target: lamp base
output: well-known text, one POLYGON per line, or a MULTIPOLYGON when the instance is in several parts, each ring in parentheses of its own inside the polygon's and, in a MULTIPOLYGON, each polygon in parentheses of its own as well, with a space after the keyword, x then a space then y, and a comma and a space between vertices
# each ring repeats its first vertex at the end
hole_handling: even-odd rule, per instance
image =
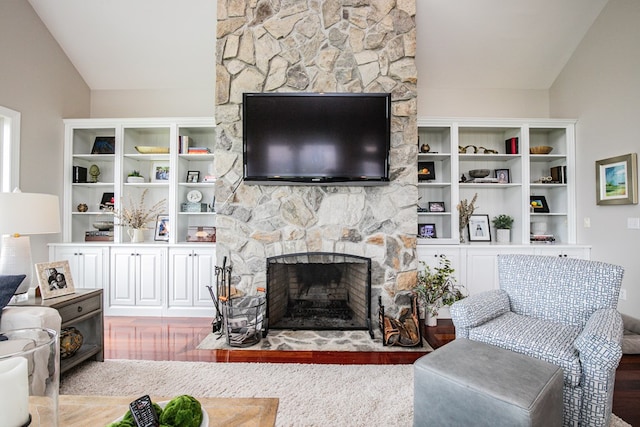
POLYGON ((26 294, 29 290, 31 286, 34 268, 31 255, 30 240, 30 236, 23 236, 3 235, 0 253, 0 274, 8 275, 25 274, 25 278, 14 294, 26 294))

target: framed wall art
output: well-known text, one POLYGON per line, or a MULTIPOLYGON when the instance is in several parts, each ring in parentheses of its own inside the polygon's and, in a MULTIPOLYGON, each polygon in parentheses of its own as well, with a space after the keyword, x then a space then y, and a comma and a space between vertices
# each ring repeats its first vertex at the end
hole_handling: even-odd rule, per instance
POLYGON ((508 169, 496 169, 495 172, 495 176, 497 179, 499 184, 500 183, 510 183, 510 170, 508 169))
POLYGON ((35 265, 37 273, 39 286, 42 299, 47 299, 74 293, 75 289, 68 260, 58 261, 42 263, 38 263, 35 265))
POLYGON ((628 154, 600 160, 596 161, 596 199, 598 205, 638 204, 637 159, 637 153, 628 154))
POLYGON ((96 136, 92 147, 91 154, 115 154, 115 137, 109 136, 96 136))
POLYGON ((435 166, 435 162, 431 161, 427 161, 423 162, 418 162, 418 181, 429 180, 436 180, 435 166))
POLYGON ((469 239, 470 242, 478 241, 487 242, 491 242, 490 224, 489 219, 489 215, 480 214, 478 215, 471 215, 468 223, 469 239))

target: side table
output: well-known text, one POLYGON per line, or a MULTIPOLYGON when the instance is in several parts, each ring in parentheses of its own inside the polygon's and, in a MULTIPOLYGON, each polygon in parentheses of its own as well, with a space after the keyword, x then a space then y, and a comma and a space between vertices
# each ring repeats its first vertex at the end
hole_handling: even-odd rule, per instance
POLYGON ((97 361, 104 361, 104 336, 102 296, 102 289, 76 289, 73 294, 43 300, 40 296, 29 296, 28 300, 13 304, 17 306, 45 306, 57 309, 62 319, 61 328, 74 327, 79 330, 83 337, 83 345, 73 356, 60 360, 60 370, 61 374, 82 362, 91 358, 97 361))

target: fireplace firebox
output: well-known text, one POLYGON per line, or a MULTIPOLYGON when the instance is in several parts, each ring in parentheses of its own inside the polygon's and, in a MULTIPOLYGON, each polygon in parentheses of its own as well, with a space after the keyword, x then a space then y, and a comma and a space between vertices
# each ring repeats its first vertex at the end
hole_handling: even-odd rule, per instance
POLYGON ((267 310, 270 329, 312 330, 368 330, 373 339, 373 332, 371 322, 371 259, 348 254, 318 252, 298 253, 267 258, 267 310))

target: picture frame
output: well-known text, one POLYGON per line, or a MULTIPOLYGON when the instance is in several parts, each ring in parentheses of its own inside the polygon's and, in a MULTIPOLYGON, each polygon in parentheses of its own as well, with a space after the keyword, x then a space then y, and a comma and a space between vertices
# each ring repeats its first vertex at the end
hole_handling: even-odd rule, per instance
POLYGON ((115 136, 96 136, 92 147, 91 154, 115 154, 115 136))
POLYGON ((638 204, 637 157, 636 153, 628 154, 609 158, 596 161, 596 199, 597 205, 611 205, 634 204, 638 204))
POLYGON ((112 192, 106 192, 104 193, 103 193, 99 207, 100 210, 111 209, 115 208, 114 207, 115 201, 114 193, 112 192))
POLYGON ((422 223, 418 224, 418 238, 437 238, 436 227, 437 226, 433 223, 422 223))
POLYGON ((216 242, 216 227, 210 226, 188 226, 188 229, 186 241, 189 242, 216 242))
POLYGON ((428 202, 428 211, 431 212, 445 212, 445 202, 443 201, 437 201, 435 202, 428 202))
POLYGON ((500 184, 510 183, 511 182, 510 177, 510 169, 496 169, 495 172, 495 176, 500 184))
POLYGON ((491 241, 491 235, 490 226, 489 215, 483 214, 478 214, 474 215, 471 215, 468 223, 469 241, 472 242, 476 241, 489 242, 491 241))
POLYGON ((161 162, 153 162, 151 168, 150 174, 151 182, 164 183, 169 183, 170 171, 169 163, 163 161, 161 162))
POLYGON ((436 180, 435 166, 435 162, 431 161, 426 161, 422 162, 418 162, 418 181, 429 180, 436 180))
POLYGON ((35 264, 38 280, 40 292, 42 299, 48 299, 75 293, 75 288, 68 260, 56 261, 35 264))
POLYGON ((154 239, 156 241, 169 241, 170 232, 169 221, 169 215, 163 214, 157 216, 156 224, 155 228, 154 239))
POLYGON ((546 200, 546 196, 542 196, 530 195, 530 206, 533 213, 549 213, 550 211, 549 206, 546 200))
POLYGON ((188 171, 187 173, 186 182, 189 183, 197 183, 199 182, 199 178, 200 172, 198 171, 188 171))

